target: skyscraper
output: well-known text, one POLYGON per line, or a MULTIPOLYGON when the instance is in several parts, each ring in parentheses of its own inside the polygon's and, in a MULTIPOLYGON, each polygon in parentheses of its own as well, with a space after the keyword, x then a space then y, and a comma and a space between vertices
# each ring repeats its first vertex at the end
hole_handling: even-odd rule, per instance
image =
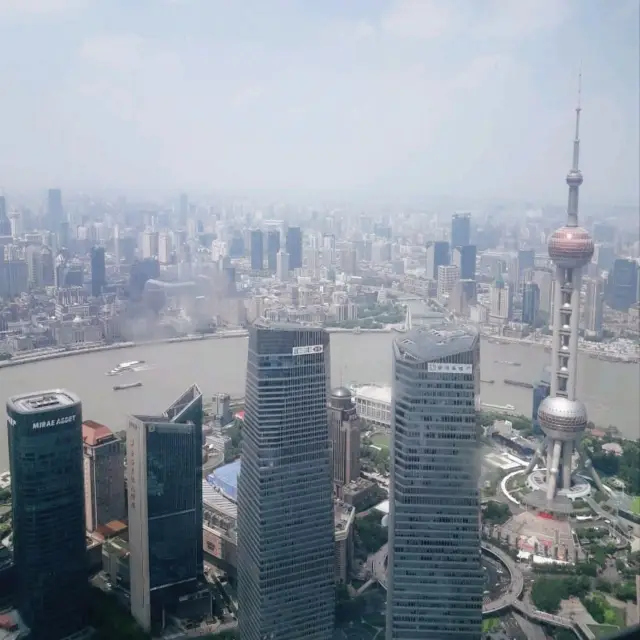
POLYGON ((6 200, 4 195, 0 195, 0 236, 12 236, 12 231, 11 222, 7 214, 6 200))
POLYGON ((513 289, 511 285, 507 283, 500 277, 493 284, 490 291, 491 301, 490 318, 497 323, 505 323, 511 320, 513 312, 513 289))
POLYGON ((443 325, 435 328, 419 327, 395 340, 393 346, 392 470, 390 492, 387 618, 386 637, 396 640, 459 640, 480 638, 484 581, 480 555, 479 497, 478 492, 479 464, 476 409, 480 380, 480 345, 478 333, 443 325))
POLYGON ((175 606, 179 597, 194 592, 203 569, 202 524, 202 429, 203 413, 202 394, 194 384, 160 416, 130 416, 127 432, 127 476, 130 558, 131 610, 133 616, 145 630, 162 625, 165 613, 175 606))
POLYGON ((250 329, 247 374, 242 469, 238 483, 238 573, 239 629, 242 640, 262 640, 267 637, 282 640, 331 640, 333 632, 334 608, 334 523, 327 404, 330 370, 329 335, 320 328, 287 324, 270 324, 260 321, 250 329))
POLYGON ((255 229, 250 232, 250 265, 252 270, 259 271, 263 269, 264 259, 264 235, 262 231, 258 229, 255 229))
MULTIPOLYGON (((587 413, 584 404, 577 399, 578 339, 580 316, 580 297, 583 267, 590 261, 594 251, 594 243, 588 232, 578 225, 578 210, 579 188, 584 179, 579 168, 579 129, 581 108, 579 103, 576 109, 576 123, 572 167, 566 178, 569 191, 566 224, 551 235, 548 245, 549 255, 555 266, 553 314, 553 325, 550 395, 540 405, 537 418, 546 437, 542 445, 546 452, 546 466, 543 479, 538 472, 531 473, 530 482, 538 486, 539 490, 526 495, 527 501, 537 507, 562 512, 571 512, 572 470, 572 459, 574 451, 578 450, 584 459, 586 454, 580 449, 580 441, 587 424, 587 413)), ((543 449, 541 448, 533 457, 527 471, 532 471, 543 449)), ((591 467, 595 482, 601 487, 598 476, 591 467)))
POLYGON ((606 302, 612 309, 623 312, 627 312, 629 308, 637 301, 638 275, 639 268, 638 264, 635 260, 627 259, 616 259, 608 276, 606 290, 606 302))
POLYGON ((331 392, 328 411, 329 429, 332 449, 333 467, 332 471, 334 492, 339 498, 343 499, 342 488, 348 483, 359 478, 360 474, 360 430, 361 422, 357 415, 351 392, 346 387, 339 387, 331 392))
POLYGON ((604 289, 604 284, 601 278, 596 277, 588 280, 586 290, 586 297, 584 315, 584 328, 586 333, 598 337, 602 336, 603 328, 603 311, 604 289))
POLYGON ((272 229, 267 232, 267 266, 268 270, 274 273, 276 272, 277 264, 277 255, 280 248, 280 232, 276 229, 272 229))
POLYGON ((100 526, 125 517, 124 445, 107 426, 88 420, 83 423, 82 428, 84 455, 85 527, 87 531, 93 531, 100 526))
POLYGON ((455 214, 452 216, 451 235, 450 239, 451 247, 465 246, 470 244, 470 235, 471 227, 470 229, 471 217, 469 213, 465 213, 463 214, 455 214))
POLYGON ((84 513, 82 432, 82 409, 80 401, 74 394, 63 390, 50 390, 11 397, 6 404, 12 490, 13 554, 16 571, 16 603, 22 619, 29 628, 31 640, 59 640, 82 630, 85 624, 85 598, 88 587, 84 513))
POLYGON ((549 396, 551 387, 550 384, 550 368, 546 365, 543 369, 540 379, 535 383, 533 391, 532 410, 532 420, 533 434, 540 437, 543 433, 538 418, 538 409, 543 400, 549 396))
POLYGON ((47 203, 47 213, 49 229, 57 233, 61 224, 65 221, 64 211, 62 201, 61 189, 53 188, 55 189, 49 189, 47 203))
POLYGON ((460 275, 460 279, 467 280, 475 280, 476 274, 476 245, 463 245, 452 248, 452 264, 458 267, 460 275))
POLYGON ((96 297, 100 296, 106 284, 105 248, 96 246, 91 248, 91 282, 92 296, 96 297))
POLYGON ((300 227, 289 227, 287 231, 286 240, 286 250, 289 255, 289 269, 294 270, 302 267, 302 248, 303 244, 302 239, 302 232, 300 227))
POLYGON ((522 319, 523 323, 533 326, 535 325, 538 317, 540 306, 540 290, 537 284, 533 282, 524 284, 522 310, 522 319))
POLYGON ((438 276, 438 270, 440 266, 448 266, 450 262, 449 253, 449 245, 447 242, 439 241, 427 243, 426 262, 426 275, 429 280, 437 280, 438 276))

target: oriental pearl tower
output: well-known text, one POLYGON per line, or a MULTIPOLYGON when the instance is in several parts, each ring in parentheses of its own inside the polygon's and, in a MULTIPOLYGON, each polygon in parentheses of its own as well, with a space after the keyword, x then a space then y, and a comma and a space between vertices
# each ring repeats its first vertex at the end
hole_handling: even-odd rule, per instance
POLYGON ((582 496, 589 491, 588 485, 572 486, 572 460, 574 452, 578 452, 584 465, 590 469, 597 485, 602 484, 579 445, 587 424, 587 412, 584 404, 577 398, 578 342, 582 269, 592 258, 594 251, 594 243, 588 231, 578 225, 579 188, 583 182, 583 176, 579 168, 580 139, 579 134, 581 108, 579 91, 576 120, 572 167, 565 179, 569 188, 566 224, 555 231, 549 238, 548 247, 549 256, 555 266, 553 313, 553 328, 550 396, 541 403, 538 412, 538 419, 546 438, 530 463, 528 471, 532 471, 539 457, 547 469, 532 473, 533 485, 545 494, 536 506, 545 506, 550 509, 564 503, 564 510, 571 511, 568 501, 582 496))

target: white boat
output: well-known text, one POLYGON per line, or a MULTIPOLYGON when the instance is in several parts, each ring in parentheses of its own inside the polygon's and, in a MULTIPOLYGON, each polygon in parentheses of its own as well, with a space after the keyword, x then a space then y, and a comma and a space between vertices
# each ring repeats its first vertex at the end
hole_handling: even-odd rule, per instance
POLYGON ((109 376, 117 375, 126 371, 131 370, 140 365, 146 362, 143 360, 135 360, 137 361, 125 362, 119 364, 113 369, 105 373, 109 376))

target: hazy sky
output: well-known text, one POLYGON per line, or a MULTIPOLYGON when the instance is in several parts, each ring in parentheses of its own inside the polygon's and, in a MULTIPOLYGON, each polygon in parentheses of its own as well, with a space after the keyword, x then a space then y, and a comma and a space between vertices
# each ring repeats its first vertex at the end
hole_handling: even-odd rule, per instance
POLYGON ((639 201, 639 0, 0 0, 0 184, 7 192, 26 187, 162 187, 170 189, 289 188, 380 190, 423 194, 565 199, 564 176, 569 168, 578 67, 583 66, 583 142, 584 198, 602 203, 639 201))

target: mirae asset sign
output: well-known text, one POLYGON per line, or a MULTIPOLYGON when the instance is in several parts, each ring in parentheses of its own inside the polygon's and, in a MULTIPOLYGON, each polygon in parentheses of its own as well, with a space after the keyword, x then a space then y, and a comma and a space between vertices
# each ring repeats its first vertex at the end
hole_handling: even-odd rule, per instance
POLYGON ((63 417, 53 420, 49 420, 32 423, 32 429, 40 429, 52 427, 67 424, 74 421, 76 418, 76 414, 68 416, 63 417))

